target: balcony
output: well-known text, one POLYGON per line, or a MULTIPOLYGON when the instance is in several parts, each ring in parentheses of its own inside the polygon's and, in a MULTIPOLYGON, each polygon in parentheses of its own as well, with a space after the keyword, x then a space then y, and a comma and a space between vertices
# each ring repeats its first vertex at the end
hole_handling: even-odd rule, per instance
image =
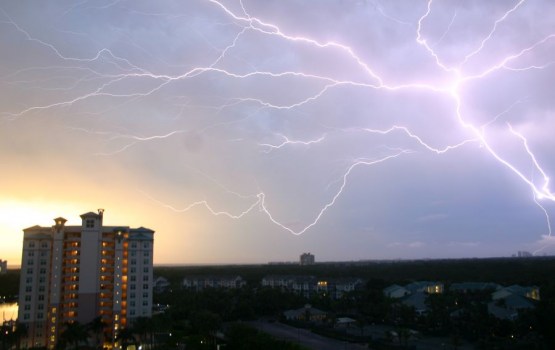
POLYGON ((112 257, 108 257, 110 258, 102 258, 101 261, 101 265, 104 267, 110 267, 114 265, 114 258, 112 257))
POLYGON ((63 259, 63 266, 66 268, 71 268, 78 267, 79 265, 79 259, 72 257, 69 258, 67 257, 63 259))
POLYGON ((114 287, 111 285, 104 284, 100 286, 100 290, 101 294, 113 294, 114 287))
POLYGON ((76 302, 78 298, 78 294, 76 293, 64 293, 63 297, 63 301, 66 302, 76 302))

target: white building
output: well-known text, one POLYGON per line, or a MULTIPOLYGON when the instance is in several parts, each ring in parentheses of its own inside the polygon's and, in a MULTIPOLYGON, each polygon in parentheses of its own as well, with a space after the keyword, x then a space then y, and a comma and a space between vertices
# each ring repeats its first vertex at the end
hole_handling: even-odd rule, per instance
POLYGON ((153 231, 143 227, 133 229, 126 226, 103 226, 103 209, 97 213, 91 212, 81 215, 82 224, 78 226, 65 226, 66 218, 56 218, 53 227, 34 226, 24 230, 19 301, 18 321, 27 326, 27 335, 22 342, 22 348, 39 347, 54 348, 66 322, 86 324, 100 316, 106 326, 104 330, 104 346, 110 348, 114 345, 119 330, 128 326, 138 316, 150 317, 152 312, 153 252, 153 231))
POLYGON ((239 276, 197 276, 195 277, 188 277, 184 278, 182 284, 183 288, 188 289, 199 291, 208 288, 236 289, 242 288, 246 285, 246 281, 239 276))

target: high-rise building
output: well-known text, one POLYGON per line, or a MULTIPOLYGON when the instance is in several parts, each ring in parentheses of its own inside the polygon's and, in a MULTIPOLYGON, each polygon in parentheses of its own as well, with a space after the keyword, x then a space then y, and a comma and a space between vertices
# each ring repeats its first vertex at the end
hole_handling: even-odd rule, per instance
POLYGON ((300 257, 300 265, 311 265, 315 264, 315 257, 313 254, 309 253, 302 253, 300 257))
POLYGON ((143 227, 133 228, 126 226, 103 226, 103 210, 99 208, 98 213, 90 212, 81 215, 82 222, 80 226, 65 226, 67 220, 61 217, 54 219, 55 223, 52 227, 35 226, 24 229, 23 247, 21 267, 18 320, 28 328, 21 347, 39 347, 54 348, 66 324, 76 322, 84 325, 100 317, 104 324, 103 336, 104 347, 112 347, 120 330, 129 326, 136 317, 150 317, 152 313, 153 257, 153 239, 154 231, 143 227))

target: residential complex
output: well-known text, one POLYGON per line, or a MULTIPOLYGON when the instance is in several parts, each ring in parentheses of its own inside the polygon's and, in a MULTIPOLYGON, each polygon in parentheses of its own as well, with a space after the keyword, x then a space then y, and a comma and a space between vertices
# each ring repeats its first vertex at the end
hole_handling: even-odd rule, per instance
POLYGON ((333 299, 338 299, 342 298, 344 294, 354 291, 363 287, 364 281, 358 278, 317 278, 313 276, 283 275, 271 275, 263 277, 261 284, 264 287, 278 288, 283 291, 293 293, 308 298, 315 295, 329 296, 333 299))
POLYGON ((184 278, 182 284, 183 288, 187 289, 191 289, 196 291, 200 291, 209 288, 236 289, 242 288, 246 285, 246 281, 239 276, 194 276, 184 278))
POLYGON ((18 321, 27 326, 27 335, 21 344, 22 348, 39 347, 54 348, 65 324, 76 322, 87 324, 99 316, 104 324, 104 346, 110 348, 115 344, 119 331, 132 323, 134 318, 142 316, 150 317, 152 313, 153 257, 153 239, 154 231, 143 227, 133 228, 126 226, 103 226, 103 210, 99 209, 97 213, 89 212, 80 216, 82 224, 78 226, 65 226, 67 220, 61 217, 54 219, 55 223, 52 227, 35 226, 24 229, 20 287, 18 321))
MULTIPOLYGON (((484 296, 489 294, 489 300, 485 299, 482 300, 487 307, 488 313, 499 319, 517 320, 520 311, 534 309, 536 306, 536 302, 540 301, 540 291, 538 286, 527 286, 513 285, 506 287, 490 282, 459 282, 450 284, 449 292, 455 295, 473 294, 478 296, 473 302, 480 299, 480 295, 484 296)), ((402 286, 394 284, 383 289, 383 294, 387 297, 400 303, 413 308, 418 315, 422 315, 428 313, 429 309, 428 296, 432 294, 443 294, 445 291, 443 282, 418 281, 402 286)), ((455 317, 459 317, 459 312, 455 311, 451 316, 455 317)))

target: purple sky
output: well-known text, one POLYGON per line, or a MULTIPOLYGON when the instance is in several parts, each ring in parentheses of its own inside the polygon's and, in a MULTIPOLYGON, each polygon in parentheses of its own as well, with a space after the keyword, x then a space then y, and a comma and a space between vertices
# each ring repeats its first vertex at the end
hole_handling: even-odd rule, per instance
POLYGON ((0 227, 4 243, 0 257, 19 264, 23 227, 52 224, 53 217, 62 216, 77 225, 81 213, 105 207, 107 225, 146 226, 156 231, 155 263, 250 263, 297 260, 301 252, 312 252, 319 261, 339 260, 508 256, 522 249, 542 255, 555 253, 551 230, 555 208, 555 196, 547 180, 555 171, 555 1, 248 1, 124 1, 40 2, 0 1, 0 227))

